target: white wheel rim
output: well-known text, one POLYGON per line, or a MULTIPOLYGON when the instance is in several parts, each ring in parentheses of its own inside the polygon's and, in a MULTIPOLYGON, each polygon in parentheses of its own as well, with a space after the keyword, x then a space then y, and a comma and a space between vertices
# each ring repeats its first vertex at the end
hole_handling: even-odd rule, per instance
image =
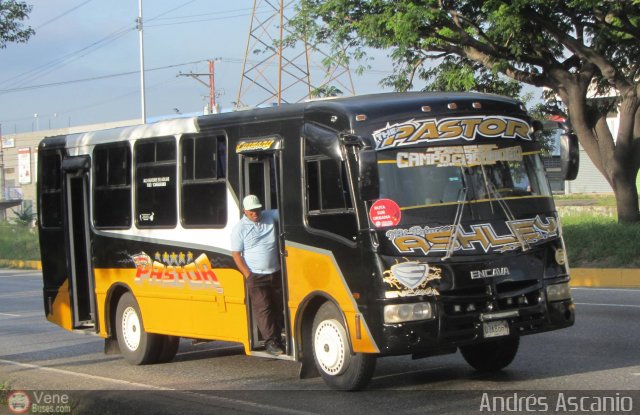
POLYGON ((345 357, 346 343, 340 323, 335 320, 324 320, 320 324, 316 329, 314 340, 314 348, 317 361, 324 372, 331 375, 337 375, 341 373, 345 365, 345 357))
POLYGON ((141 327, 140 320, 136 311, 133 307, 128 307, 123 311, 122 322, 122 327, 123 339, 128 349, 134 351, 138 349, 141 337, 141 327))

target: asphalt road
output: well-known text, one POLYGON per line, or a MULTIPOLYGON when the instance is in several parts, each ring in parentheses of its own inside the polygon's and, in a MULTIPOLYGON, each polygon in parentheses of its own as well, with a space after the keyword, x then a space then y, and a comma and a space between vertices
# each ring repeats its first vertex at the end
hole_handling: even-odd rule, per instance
MULTIPOLYGON (((374 378, 366 392, 341 393, 328 390, 321 379, 298 380, 298 363, 245 356, 239 344, 212 342, 196 345, 183 338, 177 358, 172 363, 147 366, 130 366, 121 357, 103 354, 103 340, 98 337, 67 332, 45 320, 43 313, 40 273, 34 271, 0 270, 0 386, 0 395, 16 390, 56 391, 71 398, 72 413, 279 413, 307 414, 314 413, 449 413, 453 414, 486 412, 488 402, 520 402, 532 395, 538 405, 545 404, 553 410, 561 397, 560 413, 571 408, 565 398, 585 395, 592 400, 605 395, 618 400, 630 396, 634 414, 640 411, 640 290, 624 289, 573 289, 573 295, 577 305, 576 323, 572 328, 522 338, 519 352, 514 362, 501 373, 487 375, 476 372, 467 365, 459 354, 415 360, 408 357, 379 358, 374 378)), ((4 398, 0 400, 0 413, 9 413, 4 398)))

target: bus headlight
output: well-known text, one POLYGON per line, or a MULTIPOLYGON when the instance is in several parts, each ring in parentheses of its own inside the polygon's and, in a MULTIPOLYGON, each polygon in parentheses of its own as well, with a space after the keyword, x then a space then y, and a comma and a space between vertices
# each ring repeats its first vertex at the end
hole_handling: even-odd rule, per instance
POLYGON ((567 299, 571 299, 571 294, 569 282, 557 284, 547 286, 546 290, 547 294, 547 298, 549 302, 565 300, 567 299))
POLYGON ((427 302, 415 303, 399 304, 387 305, 384 308, 384 320, 387 324, 430 319, 434 317, 431 303, 427 302))

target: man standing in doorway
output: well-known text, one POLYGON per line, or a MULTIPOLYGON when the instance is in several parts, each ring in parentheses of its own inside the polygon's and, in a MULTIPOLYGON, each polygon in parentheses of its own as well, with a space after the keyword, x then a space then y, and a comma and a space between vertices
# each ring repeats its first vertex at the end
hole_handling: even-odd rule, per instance
POLYGON ((244 215, 238 224, 233 228, 231 236, 231 244, 232 256, 237 267, 246 278, 249 295, 259 331, 265 341, 265 350, 272 355, 279 355, 284 353, 283 347, 281 343, 281 331, 280 320, 283 315, 281 280, 277 230, 278 210, 262 210, 262 205, 258 197, 254 195, 248 195, 243 200, 243 209, 244 215))

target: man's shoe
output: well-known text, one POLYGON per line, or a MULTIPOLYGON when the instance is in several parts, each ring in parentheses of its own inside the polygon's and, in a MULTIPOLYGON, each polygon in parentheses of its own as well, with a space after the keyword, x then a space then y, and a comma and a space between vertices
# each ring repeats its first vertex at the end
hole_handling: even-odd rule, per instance
POLYGON ((272 342, 271 342, 266 345, 265 350, 268 353, 272 355, 277 356, 281 355, 285 352, 284 351, 281 347, 276 344, 272 342))

